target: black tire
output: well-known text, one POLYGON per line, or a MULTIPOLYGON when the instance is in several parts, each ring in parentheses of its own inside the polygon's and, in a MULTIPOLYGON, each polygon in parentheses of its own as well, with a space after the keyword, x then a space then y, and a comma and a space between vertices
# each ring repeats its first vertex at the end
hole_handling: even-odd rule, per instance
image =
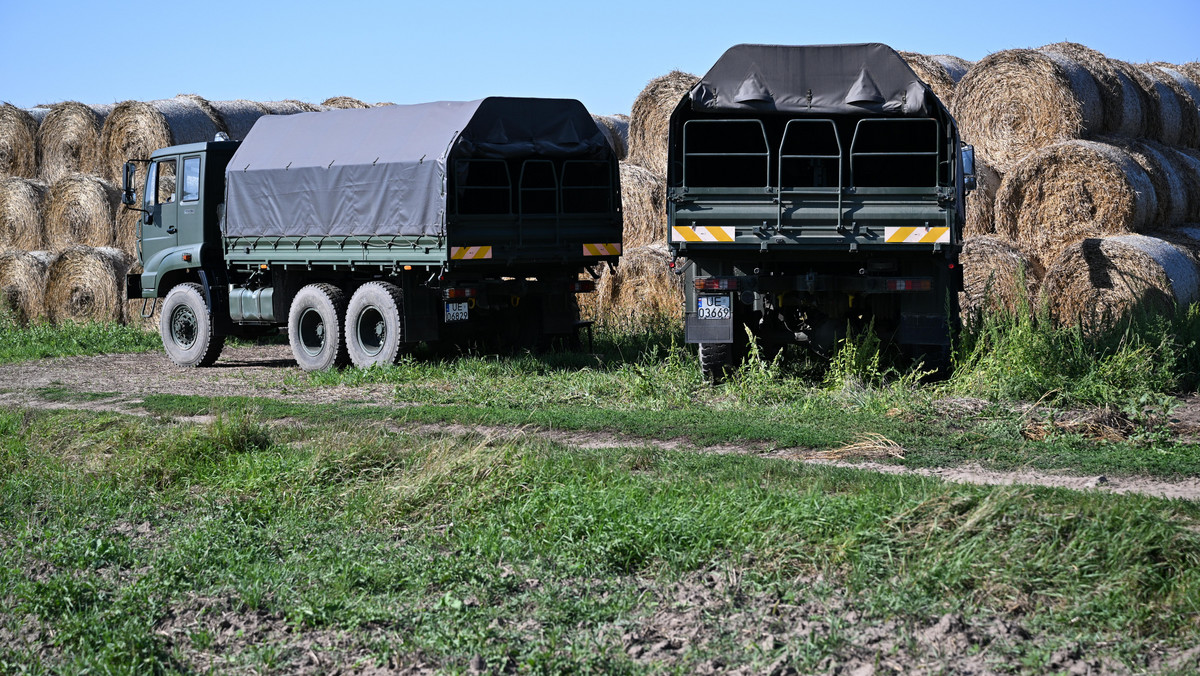
POLYGON ((214 334, 214 324, 211 312, 204 300, 202 287, 195 283, 183 283, 172 288, 164 300, 159 322, 160 333, 166 354, 177 365, 187 368, 208 366, 215 362, 223 349, 226 337, 214 334))
POLYGON ((357 367, 364 368, 374 365, 389 365, 397 362, 404 349, 403 300, 402 290, 393 284, 385 282, 369 282, 359 287, 350 299, 346 312, 345 328, 346 334, 346 345, 350 361, 357 367))
POLYGON ((721 383, 726 377, 732 373, 735 366, 734 361, 734 343, 699 343, 699 355, 702 374, 704 378, 716 384, 721 383))
POLYGON ((327 283, 306 285, 298 291, 292 302, 289 314, 288 327, 289 340, 294 357, 301 368, 306 371, 328 370, 348 364, 348 359, 342 324, 342 319, 346 307, 345 294, 337 287, 327 283))

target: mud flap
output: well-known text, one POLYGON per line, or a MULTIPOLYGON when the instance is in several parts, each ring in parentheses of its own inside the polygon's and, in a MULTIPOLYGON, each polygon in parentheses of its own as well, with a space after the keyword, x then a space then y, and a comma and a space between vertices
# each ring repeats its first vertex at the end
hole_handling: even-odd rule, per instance
POLYGON ((685 339, 687 343, 733 343, 733 335, 734 321, 732 317, 725 319, 699 319, 696 314, 690 314, 686 316, 685 329, 685 339))

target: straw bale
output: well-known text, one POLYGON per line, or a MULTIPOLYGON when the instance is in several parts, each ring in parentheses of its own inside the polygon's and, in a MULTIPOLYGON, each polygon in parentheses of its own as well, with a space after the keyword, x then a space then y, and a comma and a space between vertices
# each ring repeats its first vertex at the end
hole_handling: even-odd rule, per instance
POLYGON ((1192 136, 1195 131, 1195 117, 1185 118, 1186 109, 1176 90, 1176 84, 1172 78, 1155 68, 1138 67, 1129 64, 1130 68, 1135 70, 1143 76, 1142 84, 1146 90, 1147 96, 1153 103, 1151 108, 1156 114, 1149 122, 1146 135, 1169 145, 1180 145, 1185 135, 1192 136))
POLYGON ((1015 244, 999 237, 985 235, 965 238, 959 260, 963 275, 963 291, 960 297, 960 308, 964 319, 973 320, 985 313, 1001 311, 1010 314, 1031 310, 1034 306, 1038 289, 1045 271, 1041 265, 1021 252, 1015 244))
POLYGON ((929 57, 940 65, 946 72, 952 81, 956 84, 963 78, 973 65, 973 63, 967 60, 957 56, 945 54, 933 55, 929 57))
POLYGON ((996 195, 1003 178, 987 161, 977 157, 975 163, 976 189, 966 197, 965 210, 964 237, 989 234, 995 232, 995 217, 994 212, 996 195))
POLYGON ((96 247, 108 247, 113 245, 115 240, 115 220, 121 194, 117 187, 97 176, 73 172, 53 183, 46 196, 43 219, 46 245, 50 250, 58 250, 77 245, 96 247))
POLYGON ((131 257, 136 257, 137 248, 137 223, 143 214, 139 211, 122 205, 118 205, 115 218, 113 246, 123 251, 131 257))
POLYGON ((288 115, 306 112, 317 112, 321 110, 320 106, 313 104, 296 100, 285 100, 281 101, 275 101, 259 102, 259 104, 265 108, 268 114, 279 115, 288 115))
POLYGON ((666 243, 666 188, 664 179, 645 168, 625 162, 620 162, 620 172, 624 234, 623 241, 626 248, 666 243))
POLYGON ((1058 53, 1081 65, 1093 78, 1099 90, 1103 111, 1103 124, 1092 132, 1097 133, 1102 131, 1129 136, 1145 136, 1148 112, 1145 91, 1114 61, 1097 51, 1076 43, 1064 42, 1041 47, 1040 51, 1058 53))
POLYGON ((1173 67, 1185 76, 1194 84, 1198 87, 1200 87, 1200 62, 1190 62, 1176 65, 1173 67))
MULTIPOLYGON (((194 94, 177 94, 176 99, 181 99, 190 100, 202 109, 206 115, 216 126, 218 132, 228 132, 220 115, 212 103, 200 95, 194 94)), ((208 138, 199 140, 213 140, 215 133, 208 138)))
POLYGON ((335 96, 327 99, 320 104, 325 108, 342 109, 370 108, 371 105, 353 97, 343 96, 335 96))
MULTIPOLYGON (((211 141, 221 129, 220 122, 211 116, 212 107, 198 104, 199 97, 183 96, 170 99, 147 102, 127 101, 117 104, 104 122, 101 134, 102 177, 117 183, 121 182, 123 164, 130 159, 146 159, 157 149, 172 145, 211 141)), ((138 184, 144 179, 145 165, 139 165, 138 184)))
POLYGON ((44 238, 42 213, 47 186, 42 182, 32 179, 16 177, 0 178, 0 248, 10 248, 28 250, 44 249, 44 238))
POLYGON ((8 103, 2 103, 0 107, 0 176, 14 176, 34 179, 37 175, 37 150, 36 139, 38 127, 37 121, 27 110, 16 107, 8 103))
POLYGON ((242 100, 210 101, 211 106, 216 112, 226 132, 231 140, 243 140, 256 121, 270 112, 264 105, 257 102, 241 99, 242 100))
POLYGON ((1006 173, 996 197, 996 230, 999 235, 1017 243, 1026 254, 1043 262, 1055 260, 1060 252, 1071 244, 1084 238, 1146 230, 1153 224, 1158 207, 1154 186, 1148 174, 1135 159, 1119 147, 1094 141, 1074 140, 1050 146, 1027 157, 1006 173))
POLYGON ((24 109, 34 121, 38 128, 39 128, 50 111, 52 106, 39 105, 39 106, 24 109))
POLYGON ((668 266, 670 254, 664 243, 659 245, 625 248, 619 265, 613 270, 605 269, 597 282, 597 318, 616 322, 639 321, 661 317, 666 317, 678 320, 682 318, 683 298, 682 277, 675 274, 668 266))
POLYGON ((1061 324, 1080 325, 1091 333, 1111 327, 1134 311, 1162 312, 1177 304, 1186 305, 1200 299, 1200 271, 1197 267, 1199 247, 1177 236, 1169 239, 1161 234, 1153 235, 1127 234, 1117 236, 1085 239, 1069 246, 1047 271, 1043 284, 1044 294, 1053 317, 1061 324))
POLYGON ((1184 220, 1191 222, 1200 221, 1200 150, 1179 148, 1165 148, 1165 154, 1172 163, 1181 178, 1186 196, 1184 220))
POLYGON ((1151 217, 1151 222, 1163 225, 1174 225, 1188 219, 1188 192, 1183 175, 1184 171, 1174 153, 1168 147, 1148 139, 1133 139, 1113 136, 1115 137, 1099 137, 1098 141, 1119 147, 1138 163, 1146 173, 1153 185, 1156 205, 1156 211, 1151 217))
POLYGON ((630 123, 628 161, 648 169, 661 176, 666 177, 668 158, 668 130, 670 115, 683 97, 699 81, 699 77, 675 69, 667 74, 651 80, 634 101, 630 123))
POLYGON ((908 52, 899 52, 900 56, 904 59, 921 81, 925 83, 942 102, 948 107, 952 102, 957 81, 939 61, 930 56, 918 53, 908 52))
POLYGON ((131 264, 130 258, 119 249, 76 246, 64 250, 55 255, 48 267, 45 293, 46 315, 53 324, 67 321, 84 322, 119 322, 124 320, 126 304, 124 293, 125 275, 131 264))
POLYGON ((112 106, 89 106, 76 101, 65 101, 52 106, 39 129, 38 139, 40 178, 50 184, 66 175, 75 172, 95 174, 101 170, 100 151, 100 139, 103 123, 112 106))
POLYGON ((1148 72, 1156 71, 1166 76, 1165 81, 1168 86, 1172 88, 1180 106, 1181 122, 1181 132, 1178 144, 1195 148, 1200 146, 1200 85, 1193 81, 1174 64, 1156 63, 1143 66, 1148 72))
POLYGON ((619 160, 626 160, 628 153, 628 137, 629 117, 622 115, 598 115, 592 114, 593 118, 613 149, 619 160))
POLYGON ((24 325, 43 317, 45 308, 43 297, 48 259, 46 252, 31 252, 16 250, 0 251, 0 306, 6 309, 19 324, 24 325))
POLYGON ((952 109, 963 138, 974 145, 981 156, 998 171, 1005 173, 1022 158, 1037 150, 1061 141, 1080 138, 1101 131, 1104 113, 1099 90, 1094 79, 1081 65, 1060 52, 1014 49, 994 53, 977 62, 958 84, 952 109))

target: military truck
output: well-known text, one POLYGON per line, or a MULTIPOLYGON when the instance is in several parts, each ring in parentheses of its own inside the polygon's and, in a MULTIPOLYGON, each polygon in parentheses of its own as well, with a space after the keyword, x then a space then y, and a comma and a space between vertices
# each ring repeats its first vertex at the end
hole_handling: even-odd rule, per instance
POLYGON ((207 366, 216 360, 227 337, 278 333, 285 325, 295 359, 304 370, 328 369, 349 362, 361 367, 392 363, 416 342, 460 344, 474 340, 540 346, 556 337, 576 339, 580 324, 576 294, 594 291, 594 282, 581 273, 620 260, 622 225, 618 161, 584 105, 572 100, 493 97, 469 102, 444 102, 262 117, 241 142, 217 141, 163 148, 148 158, 140 204, 134 188, 139 162, 126 163, 123 202, 141 209, 137 254, 144 270, 127 278, 128 297, 143 299, 142 314, 148 318, 162 298, 159 326, 166 354, 180 367, 207 366))
POLYGON ((963 281, 958 261, 961 245, 964 193, 973 187, 973 151, 961 144, 954 119, 894 50, 880 43, 824 46, 739 45, 729 49, 675 107, 669 120, 668 220, 672 265, 685 276, 685 340, 698 344, 702 370, 716 379, 741 360, 751 339, 769 356, 789 344, 801 344, 828 355, 849 329, 874 329, 882 339, 934 369, 946 366, 959 317, 957 297, 963 281))

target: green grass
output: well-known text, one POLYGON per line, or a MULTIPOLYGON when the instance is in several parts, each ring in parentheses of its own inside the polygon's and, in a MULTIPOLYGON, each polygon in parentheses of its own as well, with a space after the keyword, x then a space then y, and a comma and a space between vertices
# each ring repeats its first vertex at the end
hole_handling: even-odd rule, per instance
POLYGON ((1033 674, 1047 670, 1055 650, 1072 646, 1131 662, 1147 645, 1188 647, 1200 639, 1200 507, 1190 503, 1043 489, 981 487, 744 457, 710 456, 637 447, 585 451, 548 443, 394 433, 367 421, 268 428, 259 410, 225 409, 211 425, 183 425, 109 414, 2 412, 0 418, 0 588, 0 671, 133 673, 232 670, 289 673, 307 662, 309 649, 335 662, 418 664, 463 672, 474 655, 495 669, 633 673, 655 668, 626 652, 627 637, 666 613, 686 616, 685 590, 724 610, 702 625, 706 638, 658 667, 689 673, 715 658, 764 670, 778 659, 810 672, 827 656, 847 650, 861 626, 893 626, 903 639, 950 611, 981 627, 997 616, 1017 622, 1037 639, 996 643, 992 654, 1033 674), (788 607, 800 607, 827 630, 762 648, 756 643, 788 607))
POLYGON ((52 325, 44 323, 36 323, 26 327, 19 326, 6 315, 0 313, 0 364, 56 357, 115 353, 143 352, 157 349, 161 350, 162 344, 157 334, 146 332, 139 328, 111 323, 97 323, 52 325))

